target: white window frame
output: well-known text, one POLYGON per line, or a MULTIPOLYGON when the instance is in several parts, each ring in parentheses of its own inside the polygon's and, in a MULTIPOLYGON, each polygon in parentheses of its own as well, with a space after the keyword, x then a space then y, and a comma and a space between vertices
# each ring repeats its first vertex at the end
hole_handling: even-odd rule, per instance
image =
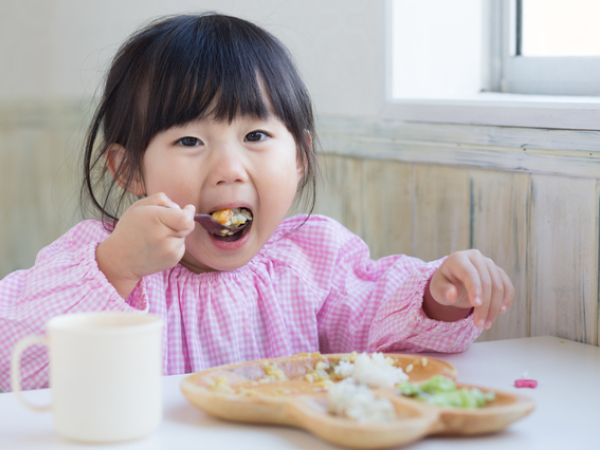
MULTIPOLYGON (((587 130, 600 130, 600 96, 534 95, 493 92, 483 92, 469 97, 446 99, 420 99, 416 98, 396 99, 392 97, 392 40, 391 31, 393 26, 392 7, 392 0, 386 0, 385 12, 386 38, 386 96, 382 113, 382 119, 407 122, 444 123, 521 127, 587 130)), ((513 0, 481 0, 486 2, 486 16, 482 20, 489 20, 488 24, 492 27, 492 36, 489 47, 489 59, 491 66, 497 65, 506 45, 498 37, 498 21, 491 20, 493 16, 506 13, 505 6, 511 4, 513 0)), ((490 73, 489 86, 498 89, 502 81, 502 74, 498 71, 490 73)), ((503 26, 511 26, 504 21, 503 26)))
POLYGON ((496 6, 500 24, 499 28, 500 34, 497 38, 501 43, 496 50, 501 52, 499 59, 503 62, 498 68, 501 72, 499 79, 499 85, 496 90, 501 92, 540 95, 549 94, 553 95, 594 96, 600 95, 600 57, 529 57, 516 55, 516 16, 517 0, 493 0, 500 5, 496 6))

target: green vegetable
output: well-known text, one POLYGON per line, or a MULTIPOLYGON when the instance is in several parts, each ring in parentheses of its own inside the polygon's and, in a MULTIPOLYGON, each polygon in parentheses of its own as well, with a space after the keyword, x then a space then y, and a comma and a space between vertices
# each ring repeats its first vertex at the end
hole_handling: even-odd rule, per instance
POLYGON ((397 387, 400 394, 408 396, 420 401, 433 405, 445 407, 472 408, 484 407, 486 403, 494 400, 495 396, 494 392, 490 392, 484 393, 475 388, 465 388, 457 389, 453 380, 442 376, 436 375, 419 385, 406 382, 401 383, 397 387))
POLYGON ((452 379, 438 375, 435 375, 428 380, 424 382, 419 386, 421 391, 433 394, 441 392, 449 392, 456 391, 456 384, 452 379))
POLYGON ((417 395, 421 392, 418 386, 405 381, 405 382, 400 383, 397 387, 401 394, 409 396, 413 396, 417 395))

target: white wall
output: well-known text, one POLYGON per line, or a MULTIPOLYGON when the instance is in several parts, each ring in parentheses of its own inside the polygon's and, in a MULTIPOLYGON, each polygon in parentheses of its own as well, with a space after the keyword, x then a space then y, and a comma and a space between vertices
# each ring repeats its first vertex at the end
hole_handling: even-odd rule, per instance
POLYGON ((384 94, 384 0, 254 0, 246 1, 224 0, 0 0, 0 100, 80 100, 94 95, 109 61, 124 38, 149 19, 164 15, 185 12, 217 11, 251 20, 267 29, 281 39, 291 51, 314 99, 316 111, 320 115, 379 116, 384 94))
POLYGON ((392 0, 391 5, 391 16, 394 26, 391 34, 392 50, 391 97, 397 99, 439 99, 472 97, 479 93, 483 87, 488 88, 486 78, 488 67, 486 42, 483 38, 485 0, 418 0, 392 0))

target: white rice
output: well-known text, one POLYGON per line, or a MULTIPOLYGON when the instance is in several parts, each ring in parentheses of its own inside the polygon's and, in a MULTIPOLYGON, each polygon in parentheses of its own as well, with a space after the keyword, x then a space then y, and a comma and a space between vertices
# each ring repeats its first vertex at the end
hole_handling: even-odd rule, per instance
POLYGON ((383 353, 375 353, 370 357, 365 352, 356 357, 353 364, 348 360, 342 360, 335 366, 334 371, 337 377, 346 379, 330 387, 328 394, 328 411, 336 415, 353 419, 361 422, 392 421, 396 416, 392 403, 386 399, 377 399, 369 387, 374 388, 390 388, 409 378, 402 369, 393 366, 393 360, 384 357, 383 353))
POLYGON ((359 385, 351 378, 347 378, 331 387, 328 392, 327 396, 328 404, 328 412, 342 417, 346 417, 361 422, 383 422, 392 420, 396 418, 396 414, 392 403, 386 398, 377 399, 374 394, 366 385, 359 385))
POLYGON ((334 368, 334 373, 340 378, 346 378, 352 374, 354 370, 354 364, 347 361, 341 360, 334 368))
POLYGON ((392 359, 386 359, 382 353, 374 353, 370 358, 365 352, 356 357, 352 374, 352 378, 359 384, 364 384, 374 388, 379 387, 393 387, 399 383, 408 380, 408 377, 401 368, 392 366, 392 359))

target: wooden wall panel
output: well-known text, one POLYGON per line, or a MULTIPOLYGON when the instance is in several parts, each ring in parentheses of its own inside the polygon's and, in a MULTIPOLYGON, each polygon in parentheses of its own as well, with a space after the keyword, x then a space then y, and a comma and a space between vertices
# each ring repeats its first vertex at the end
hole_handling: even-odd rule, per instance
POLYGON ((600 131, 578 130, 557 130, 431 123, 406 123, 388 122, 375 119, 340 117, 320 117, 319 122, 320 141, 327 152, 348 156, 376 159, 396 160, 414 164, 434 164, 461 167, 476 167, 489 169, 523 171, 597 178, 600 171, 600 131))
MULTIPOLYGON (((429 261, 472 246, 479 249, 506 270, 517 290, 514 306, 480 337, 484 340, 550 334, 597 345, 600 339, 598 298, 599 250, 600 153, 597 148, 597 132, 533 130, 459 126, 375 124, 356 118, 355 123, 342 118, 325 125, 337 132, 321 133, 325 152, 319 158, 324 177, 318 188, 315 212, 335 218, 366 241, 374 258, 402 252, 429 261)), ((79 221, 79 162, 86 117, 79 104, 33 105, 0 105, 0 278, 14 270, 31 266, 38 251, 79 221)))
POLYGON ((528 247, 528 271, 531 307, 530 311, 531 336, 552 335, 596 345, 598 341, 598 219, 599 186, 598 180, 547 175, 532 175, 530 225, 530 235, 528 247))
POLYGON ((393 254, 410 254, 412 249, 411 238, 412 229, 411 206, 411 174, 412 170, 410 164, 380 160, 367 160, 363 161, 363 179, 364 183, 362 200, 363 220, 363 238, 369 246, 372 258, 376 259, 393 254))
POLYGON ((53 228, 53 221, 43 215, 43 199, 41 195, 44 190, 49 191, 50 187, 48 182, 49 170, 44 174, 40 174, 42 168, 48 169, 47 162, 39 155, 44 152, 39 147, 41 141, 45 141, 43 148, 52 147, 52 138, 43 139, 45 131, 37 129, 32 129, 5 133, 3 155, 1 164, 2 170, 2 188, 7 189, 10 195, 4 198, 2 204, 3 225, 1 230, 3 243, 6 251, 2 276, 12 271, 29 267, 33 265, 36 253, 47 243, 45 239, 48 228, 53 228))
POLYGON ((39 250, 52 242, 82 218, 78 210, 79 204, 79 173, 76 166, 78 162, 82 139, 82 135, 69 128, 55 129, 45 126, 36 127, 0 128, 0 256, 0 278, 15 270, 31 267, 39 250))
POLYGON ((14 213, 17 202, 18 189, 16 173, 15 166, 16 168, 18 154, 13 151, 16 141, 14 133, 9 130, 4 130, 0 129, 0 278, 2 278, 8 273, 15 269, 18 265, 15 261, 16 253, 17 249, 14 245, 16 238, 12 224, 14 219, 14 213))
POLYGON ((470 190, 468 169, 437 165, 414 165, 414 194, 412 207, 414 220, 413 227, 413 248, 412 255, 427 261, 436 260, 455 251, 468 249, 470 241, 469 236, 470 212, 470 190))
POLYGON ((530 186, 530 176, 525 173, 472 169, 470 173, 472 186, 472 247, 478 249, 486 256, 491 258, 498 265, 503 268, 511 280, 515 289, 515 298, 508 312, 499 316, 490 330, 484 330, 478 341, 524 337, 528 336, 527 267, 527 222, 530 186))
POLYGON ((330 155, 320 155, 319 160, 322 176, 317 188, 317 200, 314 212, 318 214, 322 214, 336 219, 354 233, 362 235, 362 189, 363 185, 362 178, 362 159, 330 155))

